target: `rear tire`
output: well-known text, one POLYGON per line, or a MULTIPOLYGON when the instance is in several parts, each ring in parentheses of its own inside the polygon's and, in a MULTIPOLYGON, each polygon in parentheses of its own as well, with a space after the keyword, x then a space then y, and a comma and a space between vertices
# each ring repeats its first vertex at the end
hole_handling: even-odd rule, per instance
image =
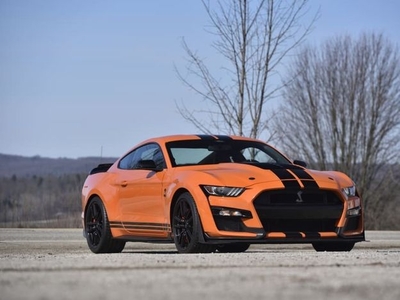
POLYGON ((95 196, 90 202, 86 210, 85 217, 85 227, 87 243, 90 249, 94 253, 120 253, 124 249, 125 245, 125 241, 114 239, 112 237, 110 226, 105 208, 100 198, 95 196))
POLYGON ((186 192, 181 194, 175 204, 172 211, 172 226, 174 242, 179 253, 211 253, 215 248, 214 246, 205 244, 199 242, 200 238, 203 233, 200 218, 193 198, 190 193, 186 192))
POLYGON ((313 248, 317 251, 320 252, 326 251, 331 252, 335 252, 333 251, 340 252, 347 252, 352 250, 355 244, 354 242, 315 242, 317 243, 312 243, 313 248))

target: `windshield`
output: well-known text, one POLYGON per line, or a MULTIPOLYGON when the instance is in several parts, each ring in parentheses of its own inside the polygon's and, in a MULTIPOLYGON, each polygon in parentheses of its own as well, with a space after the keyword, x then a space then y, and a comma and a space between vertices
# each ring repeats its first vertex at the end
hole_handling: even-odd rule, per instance
POLYGON ((259 142, 253 141, 231 140, 227 141, 203 140, 186 140, 184 141, 178 141, 170 142, 166 144, 171 160, 172 166, 199 165, 225 163, 253 163, 284 164, 284 165, 292 163, 274 149, 267 145, 259 142))

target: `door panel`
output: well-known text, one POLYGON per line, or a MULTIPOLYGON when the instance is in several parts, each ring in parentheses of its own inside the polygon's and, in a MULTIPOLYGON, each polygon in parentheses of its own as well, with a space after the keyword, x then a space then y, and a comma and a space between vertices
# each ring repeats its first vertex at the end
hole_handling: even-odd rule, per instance
POLYGON ((166 223, 167 216, 165 214, 165 201, 163 193, 163 181, 166 170, 164 157, 158 144, 151 143, 134 150, 123 158, 120 163, 118 173, 115 184, 118 186, 118 205, 121 221, 125 229, 138 236, 161 237, 167 236, 167 231, 168 227, 166 223), (155 171, 141 169, 140 160, 153 160, 156 164, 159 170, 155 171))
POLYGON ((137 232, 152 233, 157 234, 158 231, 164 231, 166 218, 164 214, 165 210, 165 201, 163 195, 163 183, 164 171, 157 172, 142 170, 126 170, 120 174, 116 182, 119 186, 119 208, 122 223, 127 230, 137 232))

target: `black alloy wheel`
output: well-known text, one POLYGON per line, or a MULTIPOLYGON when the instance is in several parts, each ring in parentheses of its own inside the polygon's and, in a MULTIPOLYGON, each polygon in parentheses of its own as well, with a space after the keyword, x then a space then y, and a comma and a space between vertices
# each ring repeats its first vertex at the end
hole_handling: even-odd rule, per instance
POLYGON ((187 192, 180 195, 173 208, 172 216, 173 238, 178 252, 183 253, 205 253, 212 252, 215 248, 214 246, 200 243, 198 238, 203 234, 200 219, 192 196, 187 192))
POLYGON ((86 210, 85 217, 85 227, 87 243, 91 251, 95 253, 119 253, 124 249, 125 245, 125 241, 121 240, 113 239, 112 236, 108 219, 106 211, 102 202, 97 196, 90 201, 86 210))

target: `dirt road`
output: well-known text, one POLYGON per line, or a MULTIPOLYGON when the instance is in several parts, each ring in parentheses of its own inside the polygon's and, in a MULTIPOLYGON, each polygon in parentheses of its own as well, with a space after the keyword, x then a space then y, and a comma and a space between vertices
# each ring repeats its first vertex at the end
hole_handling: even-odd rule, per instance
POLYGON ((400 299, 400 232, 367 232, 366 236, 369 242, 359 243, 350 253, 317 253, 308 245, 253 245, 246 253, 232 254, 177 254, 173 244, 161 245, 138 243, 129 243, 122 254, 93 255, 88 249, 80 229, 10 229, 0 228, 0 300, 29 299, 72 299, 76 300, 81 299, 187 299, 191 300, 234 299, 352 299, 375 300, 400 299))

